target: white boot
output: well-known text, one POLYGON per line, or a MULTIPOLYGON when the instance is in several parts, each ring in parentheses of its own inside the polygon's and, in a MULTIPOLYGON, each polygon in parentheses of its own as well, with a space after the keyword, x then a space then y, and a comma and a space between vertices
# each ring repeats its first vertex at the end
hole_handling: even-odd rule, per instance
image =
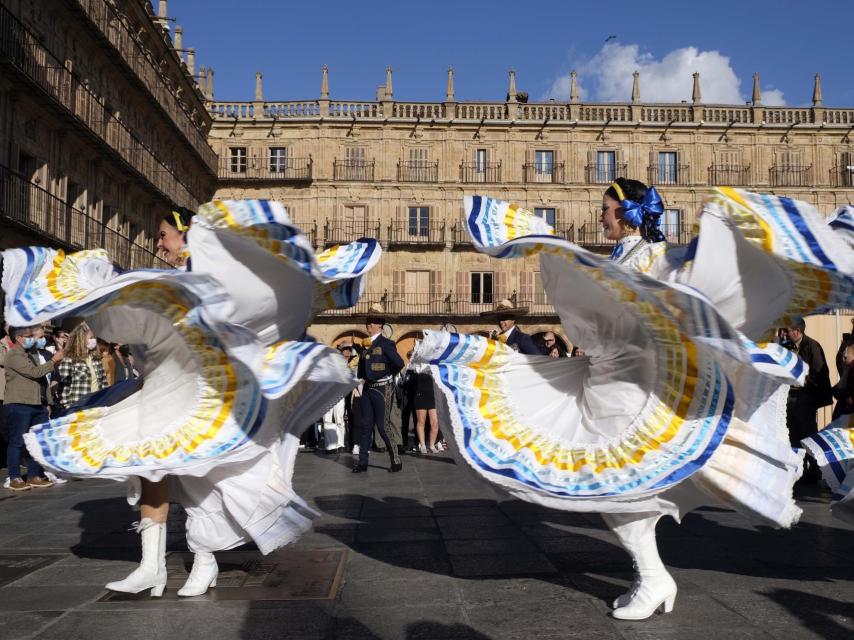
POLYGON ((142 558, 139 566, 124 580, 107 584, 106 589, 113 591, 131 593, 138 593, 151 588, 151 597, 158 597, 162 596, 167 580, 165 555, 167 532, 165 523, 157 523, 147 517, 135 525, 136 531, 140 533, 142 546, 142 558))
POLYGON ((214 554, 207 552, 196 552, 194 555, 194 560, 192 569, 187 581, 182 588, 178 591, 178 596, 187 597, 203 595, 210 588, 215 588, 218 574, 218 567, 214 554))
POLYGON ((677 592, 676 583, 667 571, 658 554, 655 536, 655 526, 661 515, 644 516, 637 514, 609 514, 606 521, 617 536, 623 546, 633 557, 636 569, 636 577, 629 592, 615 601, 614 618, 626 620, 642 620, 649 617, 663 606, 665 614, 672 610, 677 592))

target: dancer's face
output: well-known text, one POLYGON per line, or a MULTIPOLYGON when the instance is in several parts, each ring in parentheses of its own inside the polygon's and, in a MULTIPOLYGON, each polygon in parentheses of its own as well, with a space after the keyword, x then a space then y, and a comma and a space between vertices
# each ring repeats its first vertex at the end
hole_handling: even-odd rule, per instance
POLYGON ((605 239, 613 241, 616 241, 625 236, 637 233, 637 231, 629 229, 625 224, 623 217, 623 209, 619 203, 608 195, 604 195, 602 205, 600 217, 600 222, 602 226, 605 239))
POLYGON ((164 220, 160 223, 157 247, 158 251, 162 254, 164 260, 173 265, 179 265, 183 263, 184 259, 182 255, 184 246, 184 239, 183 234, 174 227, 164 220))
POLYGON ((503 333, 515 326, 515 319, 511 317, 499 317, 498 321, 498 325, 502 333, 503 333))

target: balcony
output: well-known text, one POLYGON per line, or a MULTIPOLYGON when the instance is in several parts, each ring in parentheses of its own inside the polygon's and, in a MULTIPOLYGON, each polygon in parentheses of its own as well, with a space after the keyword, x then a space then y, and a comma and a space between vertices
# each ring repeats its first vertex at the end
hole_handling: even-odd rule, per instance
POLYGON ((167 264, 150 251, 52 194, 0 164, 0 217, 41 236, 69 250, 104 248, 116 264, 123 268, 170 268, 167 264))
POLYGON ((588 184, 612 184, 618 177, 627 175, 627 163, 596 163, 586 165, 586 178, 588 184))
POLYGON ((364 237, 378 239, 380 236, 380 222, 377 220, 331 220, 326 223, 324 230, 324 242, 326 246, 349 243, 364 237))
POLYGON ((383 293, 368 293, 362 296, 355 306, 345 309, 330 309, 321 314, 325 317, 364 315, 372 304, 380 304, 391 314, 410 317, 415 316, 428 318, 427 322, 434 324, 443 318, 460 317, 478 317, 483 312, 493 310, 495 302, 503 298, 515 300, 517 306, 528 307, 530 317, 552 317, 556 315, 554 309, 543 294, 533 296, 532 300, 523 300, 514 292, 501 295, 494 293, 485 296, 478 301, 472 301, 472 294, 462 294, 451 291, 439 294, 415 292, 404 292, 394 293, 387 291, 383 293))
POLYGON ((693 235, 693 226, 685 223, 676 223, 674 224, 662 224, 660 228, 665 237, 666 241, 673 244, 684 245, 689 243, 693 235))
POLYGON ((411 182, 434 183, 438 182, 438 161, 399 161, 397 173, 397 178, 399 182, 411 182))
POLYGON ((471 247, 473 244, 471 236, 468 231, 467 225, 465 219, 461 219, 453 225, 452 232, 452 239, 454 246, 461 247, 471 247))
POLYGON ((489 184, 501 182, 501 162, 488 162, 484 163, 470 162, 465 162, 460 164, 460 178, 463 183, 482 183, 489 184))
POLYGON ((227 181, 282 182, 291 183, 308 183, 312 181, 312 158, 229 157, 220 159, 218 175, 220 180, 227 181))
POLYGON ((334 180, 339 181, 355 181, 370 182, 374 181, 375 160, 338 160, 334 160, 333 172, 334 180))
POLYGON ((709 184, 716 186, 743 186, 749 184, 750 166, 734 165, 713 165, 709 167, 709 184))
POLYGON ((843 165, 841 166, 836 166, 830 170, 830 183, 835 187, 854 187, 854 165, 843 165))
POLYGON ((526 163, 522 166, 526 183, 547 184, 563 184, 565 175, 564 168, 564 162, 548 164, 539 163, 526 163))
POLYGON ((610 248, 614 245, 613 241, 605 239, 602 226, 598 223, 584 222, 576 231, 576 238, 575 242, 579 245, 588 248, 599 249, 610 248))
POLYGON ((770 178, 770 183, 772 186, 795 187, 808 187, 812 186, 812 166, 782 165, 773 167, 769 170, 770 178))
POLYGON ((555 235, 571 242, 575 242, 575 226, 573 222, 568 225, 557 225, 555 228, 555 235))
POLYGON ((390 245, 416 245, 420 246, 433 245, 445 245, 445 222, 441 221, 411 220, 400 220, 390 223, 388 239, 390 245))
POLYGON ((6 7, 0 5, 0 66, 12 67, 16 75, 10 78, 18 91, 35 90, 39 95, 49 97, 44 102, 68 122, 82 129, 88 138, 103 146, 108 152, 109 159, 129 169, 168 200, 191 207, 200 199, 178 176, 174 164, 165 163, 120 119, 115 115, 89 87, 87 83, 76 76, 40 42, 39 38, 19 21, 6 7))
POLYGON ((657 165, 648 167, 648 184, 656 186, 669 185, 685 185, 689 184, 689 165, 657 165))

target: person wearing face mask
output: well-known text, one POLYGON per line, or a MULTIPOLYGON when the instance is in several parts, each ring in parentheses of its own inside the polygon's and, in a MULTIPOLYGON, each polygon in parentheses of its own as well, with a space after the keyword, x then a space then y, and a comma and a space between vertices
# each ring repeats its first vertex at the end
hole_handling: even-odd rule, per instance
POLYGON ((106 388, 108 383, 101 359, 97 353, 97 340, 86 323, 80 323, 70 332, 65 358, 58 368, 58 374, 60 386, 60 403, 65 410, 77 403, 86 396, 106 388))
POLYGON ((9 328, 14 347, 7 352, 4 365, 5 375, 4 419, 9 437, 7 456, 8 473, 10 480, 9 488, 14 491, 20 491, 51 486, 52 482, 46 478, 41 466, 35 459, 29 462, 26 482, 22 479, 20 465, 24 443, 23 436, 33 426, 49 421, 49 410, 52 400, 50 385, 46 377, 53 372, 54 366, 63 361, 64 353, 59 351, 43 364, 36 364, 34 353, 38 346, 33 327, 21 328, 9 328))

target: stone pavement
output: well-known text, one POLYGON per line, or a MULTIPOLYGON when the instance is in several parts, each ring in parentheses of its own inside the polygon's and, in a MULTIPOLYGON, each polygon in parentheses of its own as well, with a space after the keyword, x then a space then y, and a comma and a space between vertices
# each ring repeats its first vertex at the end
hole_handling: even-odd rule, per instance
MULTIPOLYGON (((256 639, 350 638, 362 640, 467 638, 472 640, 585 638, 606 639, 785 638, 854 639, 854 531, 829 517, 826 492, 815 488, 800 493, 805 518, 792 532, 755 528, 729 511, 707 509, 691 514, 680 527, 668 519, 659 525, 661 551, 679 586, 675 612, 633 624, 610 619, 608 602, 628 587, 631 563, 598 517, 550 511, 503 496, 443 455, 421 458, 405 457, 402 474, 386 473, 387 457, 373 454, 370 473, 352 476, 350 456, 300 453, 294 485, 323 515, 314 529, 285 554, 296 561, 315 549, 343 550, 342 571, 331 584, 310 573, 314 555, 286 575, 305 582, 304 597, 332 587, 334 598, 280 601, 247 599, 206 597, 181 601, 172 598, 100 602, 105 582, 125 576, 139 556, 138 537, 126 530, 134 518, 123 497, 123 486, 105 481, 82 481, 22 495, 0 492, 0 640, 19 638, 74 640, 177 638, 256 639)), ((182 551, 180 512, 173 514, 169 549, 182 551)))

